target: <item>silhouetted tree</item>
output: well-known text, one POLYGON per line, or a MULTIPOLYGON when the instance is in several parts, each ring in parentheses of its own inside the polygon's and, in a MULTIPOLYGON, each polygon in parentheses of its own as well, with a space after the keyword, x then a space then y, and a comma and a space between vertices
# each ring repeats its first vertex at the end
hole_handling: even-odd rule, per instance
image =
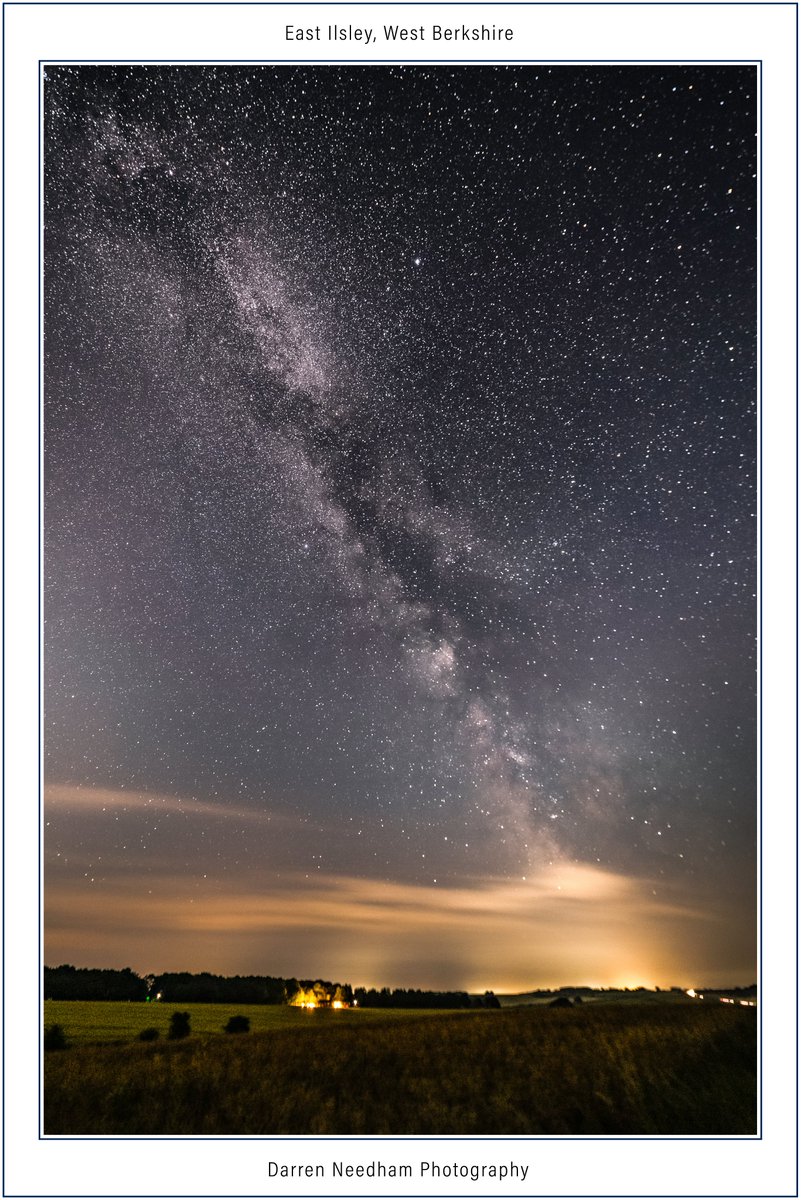
POLYGON ((170 1024, 167 1036, 171 1040, 186 1038, 190 1033, 190 1014, 187 1012, 174 1012, 171 1017, 170 1024))
POLYGON ((58 1024, 54 1024, 45 1028, 43 1042, 44 1050, 62 1050, 67 1048, 68 1043, 62 1026, 58 1024))

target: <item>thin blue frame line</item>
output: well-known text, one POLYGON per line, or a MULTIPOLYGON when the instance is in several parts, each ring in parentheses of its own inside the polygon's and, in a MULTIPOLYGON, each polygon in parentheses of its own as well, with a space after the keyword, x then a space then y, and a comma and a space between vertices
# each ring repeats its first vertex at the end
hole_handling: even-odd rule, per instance
POLYGON ((341 1143, 402 1141, 410 1144, 421 1140, 443 1142, 491 1142, 503 1141, 529 1144, 555 1141, 610 1142, 614 1143, 663 1141, 676 1142, 757 1142, 763 1140, 759 1134, 699 1135, 686 1134, 646 1135, 545 1135, 527 1134, 509 1135, 471 1134, 455 1135, 419 1134, 397 1135, 317 1135, 313 1134, 299 1135, 266 1134, 260 1135, 161 1135, 155 1134, 103 1135, 47 1134, 38 1139, 49 1142, 94 1142, 155 1141, 159 1142, 182 1141, 244 1142, 249 1141, 269 1142, 308 1141, 313 1138, 315 1144, 330 1141, 341 1143))
MULTIPOLYGON (((131 65, 159 64, 172 66, 178 69, 184 66, 206 64, 221 67, 239 64, 271 66, 277 63, 300 65, 307 63, 317 63, 334 66, 344 64, 368 66, 387 63, 414 66, 436 63, 442 65, 457 65, 465 63, 476 66, 500 63, 511 65, 520 64, 567 64, 579 67, 586 65, 579 59, 548 59, 539 57, 534 59, 510 58, 494 59, 482 57, 477 59, 454 58, 448 60, 425 58, 411 59, 407 57, 393 59, 375 58, 368 60, 353 58, 289 58, 256 59, 226 59, 212 65, 207 59, 185 59, 168 63, 160 59, 94 59, 90 60, 58 58, 39 59, 40 64, 56 66, 77 65, 95 66, 100 64, 131 65)), ((665 59, 615 59, 594 59, 590 65, 603 64, 615 65, 635 63, 644 67, 661 64, 676 64, 675 58, 665 59)), ((680 65, 687 63, 709 65, 755 65, 756 59, 735 59, 715 60, 703 59, 684 59, 680 65)))
MULTIPOLYGON (((0 100, 2 111, 2 131, 0 157, 2 164, 2 182, 0 230, 0 243, 2 247, 2 279, 0 283, 0 294, 2 298, 2 328, 0 332, 0 343, 2 360, 0 385, 1 401, 0 425, 2 429, 2 500, 0 504, 0 526, 2 530, 2 547, 0 551, 2 566, 2 598, 0 602, 0 640, 2 660, 0 667, 0 696, 2 700, 2 712, 0 736, 0 789, 2 793, 2 824, 4 855, 6 843, 5 781, 6 773, 5 750, 5 628, 6 616, 5 593, 6 565, 5 512, 6 490, 5 455, 6 447, 5 424, 5 320, 6 316, 5 263, 5 130, 6 126, 5 51, 5 5, 3 5, 2 20, 2 31, 0 35, 0 58, 2 62, 2 94, 0 100)), ((0 1061, 2 1072, 2 1091, 3 1115, 6 1111, 5 1033, 6 1027, 5 995, 6 983, 5 906, 5 858, 3 862, 0 907, 2 911, 2 958, 3 976, 0 1003, 2 1014, 2 1034, 0 1052, 0 1061)), ((2 1190, 5 1195, 5 1120, 3 1120, 1 1157, 2 1161, 2 1190)))
MULTIPOLYGON (((758 9, 775 7, 798 7, 796 0, 697 0, 441 0, 377 0, 348 0, 348 7, 370 6, 375 7, 489 7, 495 4, 505 7, 587 7, 594 8, 609 6, 622 8, 639 7, 646 3, 649 7, 710 7, 714 8, 747 7, 758 9)), ((132 6, 161 6, 188 7, 184 0, 101 0, 100 4, 88 0, 26 0, 5 0, 4 6, 81 6, 90 8, 132 6)), ((298 7, 309 6, 320 7, 331 6, 342 7, 345 0, 284 0, 229 0, 191 0, 191 6, 246 7, 298 7)))
MULTIPOLYGON (((757 72, 760 100, 759 120, 761 126, 761 95, 762 81, 761 76, 762 60, 758 59, 692 60, 683 60, 678 64, 675 58, 661 60, 620 60, 616 59, 604 60, 594 60, 590 63, 585 65, 593 65, 597 63, 614 63, 626 61, 641 63, 644 67, 654 62, 669 62, 681 67, 687 62, 703 62, 712 65, 719 65, 746 64, 753 66, 757 72)), ((540 1142, 554 1140, 577 1141, 609 1141, 610 1137, 583 1137, 579 1135, 565 1135, 554 1137, 535 1135, 521 1135, 519 1138, 513 1135, 478 1135, 482 1140, 491 1141, 514 1141, 519 1140, 540 1142)), ((163 1141, 171 1140, 175 1141, 194 1140, 230 1141, 253 1140, 276 1140, 285 1141, 306 1140, 309 1135, 288 1136, 280 1135, 272 1135, 236 1136, 231 1138, 217 1137, 199 1138, 195 1135, 187 1134, 169 1138, 159 1138, 163 1141)), ((158 63, 168 67, 183 65, 176 64, 171 60, 158 59, 144 60, 120 60, 116 59, 104 60, 65 60, 48 58, 38 60, 38 66, 41 86, 41 73, 44 66, 51 63, 63 64, 68 61, 74 64, 94 65, 98 62, 141 63, 158 63)), ((343 62, 354 62, 368 66, 372 63, 407 61, 405 60, 381 60, 371 59, 368 63, 362 60, 294 59, 284 60, 280 59, 260 60, 227 60, 227 63, 236 62, 260 63, 264 65, 270 65, 275 62, 289 62, 294 63, 315 62, 323 62, 333 65, 343 62)), ((761 1141, 763 1136, 761 1130, 762 1101, 761 1086, 762 1082, 761 1073, 762 1061, 760 1055, 760 1090, 758 1114, 760 1118, 760 1125, 759 1132, 755 1135, 722 1135, 706 1137, 692 1138, 693 1141, 761 1141)), ((447 60, 437 59, 432 61, 445 65, 464 61, 477 66, 485 65, 489 62, 568 62, 582 65, 574 59, 560 60, 546 60, 538 58, 537 59, 517 60, 504 59, 500 60, 483 60, 479 62, 473 59, 459 60, 447 60)), ((615 1143, 626 1141, 662 1141, 687 1140, 688 1135, 642 1135, 630 1137, 614 1137, 615 1143)), ((106 1137, 90 1135, 84 1138, 69 1136, 62 1138, 57 1135, 45 1135, 40 1127, 39 1140, 49 1141, 56 1140, 73 1140, 78 1141, 111 1140, 106 1137)), ((420 1139, 426 1135, 404 1135, 399 1137, 375 1135, 375 1137, 351 1138, 352 1141, 365 1141, 379 1140, 384 1141, 420 1139)), ((436 1135, 439 1141, 452 1141, 475 1140, 472 1135, 436 1135)), ((184 60, 184 63, 201 63, 213 66, 225 66, 225 62, 218 64, 213 60, 201 59, 199 60, 184 60)), ((116 1141, 139 1140, 139 1135, 121 1136, 110 1139, 116 1141)), ((761 193, 762 181, 761 176, 762 154, 762 139, 760 138, 759 158, 760 174, 759 184, 761 193)), ((315 1142, 330 1141, 341 1141, 339 1137, 316 1137, 315 1142)), ((760 1005, 759 1019, 760 1023, 760 1041, 762 1033, 762 1014, 760 1005)), ((41 918, 41 873, 39 905, 41 918)), ((142 0, 143 3, 157 2, 157 0, 142 0)), ((415 65, 427 60, 413 60, 415 65)), ((758 817, 761 824, 761 805, 758 817)), ((760 236, 761 234, 761 207, 760 209, 760 236)), ((172 3, 174 0, 165 0, 165 3, 172 3)), ((759 251, 761 263, 761 239, 759 251)), ((760 908, 760 930, 761 928, 761 906, 760 908)), ((206 0, 211 4, 216 0, 206 0)), ((761 291, 760 293, 760 310, 761 308, 761 291)), ((33 4, 40 0, 32 0, 33 4)), ((50 0, 42 0, 45 4, 50 0)), ((41 128, 41 112, 40 114, 40 130, 41 128)), ((761 728, 760 730, 760 746, 761 744, 761 728)), ((761 938, 760 940, 760 956, 761 954, 761 938)), ((798 11, 796 5, 796 20, 798 11)), ((40 594, 41 592, 41 577, 40 579, 40 594)), ((40 1113, 41 1111, 41 1096, 40 1098, 40 1113)), ((130 0, 132 4, 137 0, 130 0)), ((345 1137, 350 1135, 341 1135, 345 1137)))
MULTIPOLYGON (((529 1140, 543 1141, 549 1140, 592 1141, 598 1140, 606 1141, 610 1139, 602 1137, 598 1138, 586 1137, 545 1138, 534 1135, 534 1138, 526 1137, 519 1139, 507 1136, 494 1137, 490 1134, 481 1138, 488 1141, 529 1140)), ((758 70, 760 101, 761 97, 762 82, 761 73, 762 60, 712 60, 705 59, 701 60, 683 60, 681 66, 687 61, 700 62, 709 62, 711 66, 716 62, 725 65, 729 65, 733 63, 751 63, 756 66, 758 70)), ((740 1137, 736 1135, 692 1139, 700 1141, 722 1141, 735 1140, 739 1141, 762 1140, 761 1128, 756 1137, 740 1137)), ((44 63, 54 61, 46 59, 38 60, 39 76, 39 111, 40 171, 41 169, 41 107, 42 81, 41 74, 44 63)), ((614 1141, 645 1140, 682 1140, 682 1135, 664 1135, 651 1138, 647 1137, 617 1138, 614 1141)), ((658 60, 616 60, 593 60, 594 63, 601 62, 611 62, 632 61, 646 65, 651 62, 670 62, 675 63, 676 59, 658 60)), ((507 62, 512 61, 533 62, 548 61, 572 63, 576 61, 572 59, 562 60, 543 60, 539 59, 521 60, 503 60, 483 60, 483 62, 507 62)), ((40 928, 39 932, 40 946, 40 964, 41 962, 41 823, 40 825, 40 845, 39 849, 40 859, 40 885, 39 902, 40 928)), ((124 62, 144 62, 163 63, 168 66, 177 64, 168 63, 164 60, 91 60, 93 64, 95 61, 124 62)), ((410 1137, 392 1138, 374 1138, 351 1139, 352 1140, 380 1140, 384 1141, 397 1140, 407 1141, 411 1138, 418 1139, 424 1135, 410 1135, 410 1137)), ((279 1135, 268 1136, 265 1140, 279 1140, 283 1141, 306 1140, 306 1136, 294 1137, 283 1137, 279 1135)), ((468 1134, 462 1137, 445 1135, 437 1140, 442 1141, 452 1141, 473 1140, 468 1134)), ((464 61, 476 65, 483 65, 474 59, 462 60, 447 60, 437 59, 432 61, 440 63, 459 62, 464 61)), ((301 59, 292 59, 288 60, 270 60, 270 62, 280 61, 299 62, 315 62, 322 61, 327 62, 331 60, 301 59)), ((203 1140, 262 1140, 257 1138, 233 1138, 229 1139, 215 1138, 202 1139, 203 1140)), ((190 1135, 183 1137, 159 1140, 199 1140, 190 1135)), ((761 169, 762 157, 761 138, 760 140, 760 196, 762 187, 761 169)), ((340 1141, 340 1138, 317 1138, 316 1141, 340 1141)), ((91 1136, 85 1139, 67 1138, 62 1140, 102 1140, 91 1136)), ((200 62, 215 65, 208 59, 184 61, 188 62, 200 62)), ((46 1138, 41 1131, 38 1140, 61 1140, 63 1139, 46 1138)), ((39 604, 41 608, 41 569, 40 567, 39 592, 39 604)), ((39 285, 41 289, 41 227, 40 230, 40 278, 39 285)), ((41 492, 39 499, 40 509, 40 519, 39 536, 41 542, 41 492)), ((364 60, 334 60, 331 66, 338 62, 351 61, 360 63, 364 60)), ((113 1140, 140 1140, 135 1136, 130 1138, 122 1137, 113 1140)), ((388 61, 393 62, 406 60, 377 60, 371 59, 370 62, 379 62, 388 61)), ((40 697, 39 722, 41 738, 41 695, 40 697)), ((762 1013, 760 1004, 760 1038, 762 1033, 762 1013)), ((762 1095, 760 1090, 760 1105, 759 1114, 761 1119, 762 1109, 762 1095)), ((762 1082, 762 1060, 760 1056, 760 1086, 762 1082)), ((40 1082, 41 1080, 41 1046, 39 1050, 40 1070, 40 1082)), ((762 810, 760 806, 759 820, 761 829, 762 810)), ((228 60, 228 62, 235 61, 251 62, 255 60, 228 60)), ((798 24, 798 10, 796 5, 796 24, 798 24)), ((87 62, 90 60, 69 60, 75 62, 87 62)), ((41 443, 41 422, 40 420, 39 437, 41 443)), ((39 686, 41 691, 41 671, 40 669, 39 686)), ((761 938, 760 940, 760 969, 761 967, 761 938)), ((798 73, 796 79, 796 87, 798 90, 798 73)), ((761 207, 760 209, 760 234, 761 232, 761 207)), ((40 1098, 40 1123, 41 1121, 41 1096, 40 1098)), ((798 1142, 796 1148, 796 1156, 798 1159, 798 1142)), ((760 908, 760 932, 761 930, 761 906, 760 908)), ((41 193, 41 174, 40 176, 39 187, 41 193)), ((141 0, 146 4, 152 0, 141 0)), ((265 64, 267 60, 256 60, 265 64)), ((761 262, 761 240, 760 242, 760 264, 761 262)), ((41 658, 41 635, 40 638, 39 636, 41 658)), ((760 312, 761 310, 761 290, 760 292, 760 312)), ((760 124, 761 122, 761 106, 760 102, 760 124)), ((760 695, 760 714, 761 712, 761 693, 760 695)), ((421 61, 428 60, 415 60, 415 64, 421 61)), ((41 310, 38 318, 41 322, 41 310)), ((41 740, 38 746, 41 752, 41 740)), ((41 397, 41 380, 40 382, 40 399, 41 397)), ((41 779, 40 781, 40 798, 41 796, 41 779)), ((761 744, 761 728, 760 730, 760 746, 761 744)), ((761 372, 761 357, 760 359, 760 374, 761 372)), ((760 562, 760 577, 761 575, 761 560, 760 562)), ((40 992, 40 1007, 41 1005, 41 990, 40 992)), ((798 1078, 796 1087, 798 1093, 798 1078)), ((165 0, 167 4, 172 0, 165 0)), ((39 467, 41 473, 41 459, 39 467)), ((133 4, 137 0, 131 0, 133 4)), ((39 368, 41 373, 41 361, 39 368)), ((41 776, 41 764, 39 770, 41 776)))
POLYGON ((799 1056, 799 889, 798 866, 798 808, 799 786, 799 746, 798 735, 799 723, 799 501, 799 341, 798 337, 799 321, 799 194, 798 179, 799 157, 799 81, 798 64, 799 42, 799 12, 796 4, 795 52, 796 56, 795 156, 795 191, 796 225, 795 253, 796 289, 795 303, 796 323, 795 404, 796 502, 795 514, 796 530, 796 686, 795 717, 796 721, 795 776, 796 891, 796 1038, 795 1042, 796 1062, 796 1147, 795 1180, 796 1196, 799 1191, 799 1076, 798 1072, 799 1056))
MULTIPOLYGON (((384 1193, 359 1193, 358 1200, 466 1200, 464 1191, 457 1193, 420 1194, 384 1193)), ((331 1200, 331 1192, 309 1194, 291 1193, 240 1193, 228 1195, 223 1200, 331 1200)), ((563 1194, 558 1200, 677 1200, 674 1194, 653 1194, 646 1196, 639 1192, 631 1193, 617 1193, 611 1194, 563 1194)), ((90 1197, 102 1200, 106 1193, 4 1193, 4 1197, 11 1197, 15 1200, 85 1200, 90 1197)), ((703 1200, 796 1200, 797 1192, 763 1193, 755 1197, 753 1192, 745 1193, 719 1193, 704 1195, 703 1200)), ((553 1200, 553 1193, 471 1193, 471 1200, 553 1200)), ((220 1200, 219 1193, 172 1194, 171 1200, 220 1200)), ((115 1200, 142 1200, 141 1194, 122 1194, 115 1200)), ((343 1192, 342 1200, 348 1200, 343 1192)))
MULTIPOLYGON (((599 1140, 608 1141, 608 1138, 542 1138, 531 1139, 503 1138, 494 1138, 489 1136, 481 1140, 535 1140, 539 1141, 548 1140, 565 1140, 574 1141, 599 1140)), ((165 4, 169 5, 174 4, 176 0, 120 0, 122 4, 138 6, 142 4, 148 5, 165 4)), ((650 0, 651 5, 666 6, 684 5, 698 7, 689 0, 650 0)), ((39 188, 41 192, 41 68, 44 61, 55 61, 49 58, 48 60, 39 60, 40 84, 39 100, 40 114, 39 136, 40 146, 40 171, 39 188)), ((751 1140, 762 1140, 761 1132, 757 1138, 722 1137, 718 1138, 697 1138, 691 1140, 704 1141, 751 1140)), ((675 62, 675 59, 663 60, 625 60, 616 59, 612 60, 592 60, 596 62, 636 62, 646 65, 652 62, 675 62)), ((546 61, 574 63, 578 61, 573 59, 557 60, 543 60, 539 59, 519 60, 502 59, 504 60, 481 60, 485 62, 497 61, 501 62, 518 61, 523 62, 546 61)), ((20 0, 6 0, 3 4, 3 62, 5 62, 5 11, 6 3, 13 3, 20 7, 20 0)), ((683 62, 709 62, 711 66, 716 61, 723 64, 739 62, 751 62, 755 60, 704 60, 683 60, 683 62)), ((643 1137, 639 1138, 616 1138, 615 1141, 646 1140, 675 1140, 671 1137, 653 1138, 643 1137)), ((474 59, 462 60, 457 59, 445 60, 438 59, 433 61, 444 63, 456 63, 464 61, 477 65, 482 65, 474 59)), ((767 6, 787 7, 791 5, 784 0, 766 0, 767 6)), ((266 6, 258 0, 255 5, 248 0, 233 0, 239 6, 266 6)), ((39 689, 41 693, 41 623, 38 632, 40 665, 39 680, 39 689)), ((793 1195, 790 1193, 764 1194, 764 1200, 772 1200, 772 1197, 781 1197, 793 1195)), ((269 60, 273 61, 310 62, 322 61, 331 62, 331 60, 292 59, 290 60, 269 60)), ((33 6, 49 5, 55 0, 31 0, 33 6)), ((798 1194, 798 1138, 796 1144, 796 1197, 798 1194)), ((41 478, 40 479, 39 506, 40 526, 39 531, 40 549, 41 551, 41 478)), ((39 241, 40 265, 39 288, 41 292, 41 224, 40 222, 39 241)), ((522 4, 519 6, 550 6, 540 0, 532 0, 532 4, 522 4)), ((41 557, 39 563, 39 608, 41 611, 41 557)), ((798 4, 793 4, 796 10, 796 50, 798 46, 798 4)), ((200 0, 201 4, 219 6, 220 0, 200 0)), ((95 60, 100 61, 120 62, 129 61, 156 62, 164 60, 118 60, 95 60)), ((437 1139, 441 1141, 464 1140, 474 1140, 469 1138, 446 1137, 437 1139)), ((41 750, 41 696, 38 716, 40 733, 39 753, 41 750)), ((84 6, 81 0, 64 0, 72 6, 84 6)), ((41 477, 41 420, 40 419, 39 432, 40 452, 39 473, 41 477)), ((245 1139, 241 1138, 223 1139, 208 1138, 210 1139, 192 1139, 196 1140, 262 1140, 260 1139, 245 1139)), ((798 272, 796 272, 796 311, 798 314, 798 272)), ((798 493, 798 453, 796 449, 796 489, 798 493)), ((797 938, 796 969, 797 989, 798 991, 798 936, 797 938)), ((601 1197, 588 1197, 582 1196, 576 1200, 605 1200, 601 1197)), ((796 1073, 796 1110, 798 1113, 798 1073, 796 1073)), ((737 6, 747 6, 754 7, 757 5, 746 3, 741 3, 741 0, 733 0, 737 6)), ((762 84, 761 75, 761 60, 756 60, 760 68, 759 74, 760 100, 762 84)), ((796 92, 798 96, 798 62, 796 53, 796 92)), ((341 1141, 341 1138, 319 1138, 318 1141, 341 1141)), ((798 897, 798 857, 796 867, 796 892, 798 897)), ((403 1138, 381 1138, 382 1141, 397 1140, 411 1140, 405 1137, 403 1138)), ((41 918, 41 862, 40 865, 40 886, 39 905, 41 918)), ((4 1153, 5 1149, 4 1132, 3 1130, 3 1180, 5 1162, 4 1153)), ((363 62, 362 60, 333 60, 332 64, 345 61, 352 62, 363 62)), ((5 1074, 3 1057, 3 1093, 5 1097, 5 1074)), ((616 5, 613 0, 599 0, 600 3, 616 5)), ((280 1140, 306 1140, 305 1136, 296 1138, 283 1138, 280 1140)), ((40 943, 40 963, 41 961, 41 919, 40 921, 39 937, 40 943)), ((41 306, 38 316, 40 327, 40 341, 41 339, 41 306)), ((282 6, 282 0, 276 0, 276 5, 267 4, 267 6, 282 6)), ((4 393, 3 394, 3 429, 5 418, 4 393)), ((5 999, 5 977, 4 975, 3 992, 3 1007, 5 999)), ((378 62, 387 61, 394 62, 406 60, 369 60, 378 62)), ((321 0, 322 4, 334 3, 334 0, 321 0)), ((759 372, 761 380, 762 363, 760 354, 759 372)), ((299 4, 313 2, 313 0, 299 0, 299 4)), ((762 193, 762 179, 760 170, 760 198, 762 193)), ((798 669, 796 675, 796 691, 798 695, 798 669)), ((760 169, 762 160, 761 139, 760 137, 760 169)), ((205 60, 185 60, 189 62, 210 62, 205 60)), ((762 1015, 760 1011, 760 1035, 762 1031, 762 1015)), ((761 830, 762 809, 760 804, 760 812, 759 817, 761 830)), ((3 208, 3 239, 5 226, 4 219, 5 211, 3 208)), ((235 61, 251 62, 255 60, 228 60, 229 62, 235 61)), ((3 270, 3 295, 5 287, 5 274, 3 270)), ((160 1139, 161 1140, 187 1140, 182 1138, 160 1139)), ((760 287, 760 316, 762 304, 762 296, 760 287)), ((761 582, 762 564, 760 559, 759 569, 761 582)), ((433 0, 421 0, 422 4, 431 3, 433 0)), ((3 802, 3 821, 5 824, 5 807, 3 802)), ((135 1138, 113 1139, 116 1140, 139 1140, 135 1138)), ((39 773, 41 777, 41 755, 39 761, 39 773)), ((4 733, 3 729, 3 757, 5 748, 4 733)), ((5 944, 3 939, 3 962, 5 954, 5 944)), ((41 356, 39 362, 39 373, 41 377, 41 356)), ((564 1196, 564 1200, 573 1200, 573 1197, 564 1196)), ((796 205, 796 223, 798 226, 798 213, 796 205)), ((798 745, 796 745, 796 759, 798 762, 798 745)), ((41 857, 41 826, 40 828, 40 859, 41 857)), ((475 0, 466 0, 467 4, 475 3, 475 0)), ((3 101, 5 98, 5 87, 3 82, 3 101)), ((5 108, 3 108, 3 121, 5 125, 5 108)), ((577 3, 573 6, 588 6, 585 4, 577 3)), ((429 60, 414 60, 415 65, 420 62, 429 60)), ((3 690, 5 685, 5 676, 3 670, 3 690)), ((355 0, 356 3, 365 3, 365 0, 355 0)), ((762 252, 760 239, 760 267, 762 252)), ((84 1140, 101 1140, 100 1138, 89 1138, 84 1140)), ((762 947, 760 942, 760 969, 762 947)), ((41 403, 41 378, 40 380, 40 405, 41 403)), ((760 719, 761 717, 761 692, 760 694, 760 719)), ((567 4, 573 4, 573 0, 567 0, 567 4)), ((761 229, 761 206, 760 208, 760 233, 761 229)), ((796 779, 798 779, 798 767, 796 767, 796 779)), ((3 586, 3 604, 5 599, 4 588, 3 586)), ((700 0, 700 2, 706 4, 708 0, 700 0)), ((798 624, 798 602, 796 606, 798 624)), ((761 724, 760 726, 760 748, 761 746, 761 724)), ((760 783, 761 781, 761 759, 760 761, 760 783)), ((760 909, 760 931, 762 914, 760 909)), ((760 634, 761 632, 761 611, 760 613, 760 634)), ((353 1140, 374 1140, 362 1138, 353 1140)), ((761 124, 761 104, 760 106, 760 126, 761 124)), ((297 1193, 292 1193, 292 1197, 297 1197, 297 1193)), ((798 699, 795 706, 798 712, 798 699)), ((795 1022, 798 1027, 798 1014, 795 1022)), ((3 778, 4 774, 4 756, 3 758, 3 778)), ((85 1139, 63 1139, 67 1140, 83 1140, 85 1139)), ((40 798, 41 796, 41 778, 40 779, 40 798)), ((3 326, 3 338, 6 330, 3 326)), ((650 1200, 659 1200, 656 1196, 650 1200)), ((67 61, 83 61, 81 60, 63 60, 67 61)), ((760 511, 760 528, 761 526, 761 509, 760 511)), ((760 861, 761 859, 761 842, 760 844, 760 861)), ((24 6, 32 6, 25 2, 24 6)), ((761 411, 760 413, 760 429, 761 427, 761 411)), ((513 5, 518 0, 512 0, 513 5)), ((796 152, 796 162, 799 157, 796 152)), ((798 588, 795 594, 798 598, 798 588)), ((20 1196, 29 1196, 21 1193, 20 1196)), ((4 160, 4 147, 3 149, 3 162, 4 160)), ((50 1140, 62 1140, 60 1139, 46 1139, 50 1140)), ((709 1200, 714 1200, 710 1195, 709 1200)), ((400 0, 402 4, 406 0, 400 0)), ((41 1047, 39 1053, 41 1059, 41 1047)), ((798 422, 796 416, 796 427, 798 422)), ((450 1, 445 0, 446 4, 450 1)))

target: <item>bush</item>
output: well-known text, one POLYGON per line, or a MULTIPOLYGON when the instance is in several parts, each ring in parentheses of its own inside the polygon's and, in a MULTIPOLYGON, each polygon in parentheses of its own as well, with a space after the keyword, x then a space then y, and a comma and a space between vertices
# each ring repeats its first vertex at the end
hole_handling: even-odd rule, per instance
POLYGON ((250 1022, 249 1018, 243 1015, 235 1015, 230 1018, 224 1028, 225 1032, 230 1033, 238 1033, 249 1032, 250 1028, 250 1022))
POLYGON ((139 1040, 147 1042, 156 1040, 160 1037, 160 1033, 158 1029, 154 1027, 148 1027, 141 1030, 138 1036, 139 1040))
POLYGON ((66 1049, 68 1044, 66 1036, 61 1025, 54 1024, 45 1028, 43 1043, 45 1050, 59 1050, 66 1049))
POLYGON ((186 1038, 190 1033, 190 1014, 187 1012, 174 1012, 171 1017, 167 1038, 172 1040, 186 1038))

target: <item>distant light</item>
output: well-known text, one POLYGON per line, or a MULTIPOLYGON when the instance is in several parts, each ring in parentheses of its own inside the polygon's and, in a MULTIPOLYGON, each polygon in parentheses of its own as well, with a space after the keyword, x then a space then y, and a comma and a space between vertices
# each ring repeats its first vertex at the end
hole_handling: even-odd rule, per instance
POLYGON ((692 998, 697 998, 697 992, 692 988, 686 990, 687 995, 692 998))
POLYGON ((340 1009, 344 1008, 343 1002, 339 1000, 334 1000, 332 1003, 332 1009, 340 1009))

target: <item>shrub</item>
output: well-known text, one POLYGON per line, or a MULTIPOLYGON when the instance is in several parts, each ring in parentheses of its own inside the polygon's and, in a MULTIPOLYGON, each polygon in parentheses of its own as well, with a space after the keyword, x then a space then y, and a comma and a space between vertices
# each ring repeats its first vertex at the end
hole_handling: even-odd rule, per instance
POLYGON ((249 1018, 243 1015, 234 1015, 228 1021, 224 1028, 225 1032, 230 1033, 238 1033, 249 1032, 250 1028, 250 1022, 249 1018))
POLYGON ((66 1036, 61 1025, 54 1024, 45 1028, 44 1033, 43 1045, 45 1050, 59 1050, 66 1049, 68 1044, 66 1036))
POLYGON ((171 1017, 167 1038, 172 1040, 184 1038, 190 1035, 190 1014, 187 1012, 174 1012, 171 1017))
POLYGON ((160 1034, 159 1030, 154 1027, 148 1027, 141 1030, 138 1036, 139 1040, 147 1042, 156 1040, 159 1038, 160 1034))

